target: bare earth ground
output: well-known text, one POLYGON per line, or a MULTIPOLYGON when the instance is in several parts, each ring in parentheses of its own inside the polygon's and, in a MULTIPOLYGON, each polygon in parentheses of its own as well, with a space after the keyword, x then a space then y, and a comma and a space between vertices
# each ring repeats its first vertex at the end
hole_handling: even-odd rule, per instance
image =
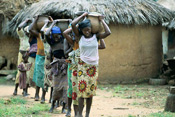
MULTIPOLYGON (((153 86, 145 84, 141 85, 115 85, 115 89, 114 86, 99 86, 98 90, 97 91, 97 96, 94 96, 93 102, 91 110, 90 117, 127 117, 131 115, 134 116, 147 116, 151 114, 152 113, 162 112, 163 111, 166 99, 169 93, 168 88, 170 86, 153 86)), ((14 89, 14 86, 4 85, 0 85, 0 98, 6 98, 11 97, 14 89)), ((35 102, 33 98, 35 93, 35 89, 33 88, 29 88, 29 94, 31 94, 27 97, 27 100, 31 103, 26 103, 30 106, 35 103, 41 103, 39 102, 35 102)), ((65 117, 65 114, 59 114, 61 110, 61 106, 60 108, 55 109, 53 114, 49 114, 50 116, 55 117, 65 117)), ((46 94, 46 103, 50 105, 48 102, 50 92, 46 94)), ((18 89, 18 95, 22 97, 22 90, 18 89)), ((74 115, 73 110, 72 111, 72 115, 74 115)), ((40 92, 40 97, 41 95, 41 90, 40 92)))

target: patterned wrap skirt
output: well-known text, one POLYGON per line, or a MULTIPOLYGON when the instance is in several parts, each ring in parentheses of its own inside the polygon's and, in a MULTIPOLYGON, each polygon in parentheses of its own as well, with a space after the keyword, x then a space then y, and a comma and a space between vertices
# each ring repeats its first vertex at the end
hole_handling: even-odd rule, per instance
POLYGON ((53 79, 51 69, 51 67, 47 67, 50 65, 50 60, 48 60, 45 56, 45 63, 44 70, 45 74, 44 83, 44 87, 45 91, 48 91, 48 87, 53 87, 53 79))
POLYGON ((64 103, 68 102, 67 101, 67 90, 68 86, 67 75, 67 62, 66 64, 65 59, 57 59, 56 62, 53 62, 51 63, 53 76, 53 89, 52 100, 62 99, 60 98, 62 98, 64 103))
POLYGON ((78 62, 80 55, 80 50, 78 49, 73 51, 75 52, 74 53, 72 57, 72 62, 71 66, 72 72, 72 79, 71 77, 72 81, 72 101, 74 105, 78 105, 78 75, 77 77, 78 73, 77 75, 78 67, 78 62))
POLYGON ((98 65, 93 65, 87 64, 84 62, 79 58, 78 67, 78 73, 77 71, 78 77, 78 97, 85 98, 89 98, 95 95, 96 95, 97 84, 98 72, 98 65))
POLYGON ((72 74, 72 70, 70 69, 71 67, 70 68, 71 64, 69 62, 68 65, 67 74, 68 84, 67 97, 70 98, 72 98, 72 79, 71 78, 72 74))
POLYGON ((32 63, 31 69, 28 71, 27 72, 27 84, 28 84, 33 87, 35 87, 35 83, 32 81, 33 79, 34 70, 35 66, 35 58, 31 57, 29 57, 28 60, 29 63, 32 63))
POLYGON ((44 66, 45 56, 40 55, 36 55, 35 64, 34 72, 33 79, 34 83, 35 81, 36 86, 43 88, 44 88, 44 75, 45 77, 44 72, 44 66))

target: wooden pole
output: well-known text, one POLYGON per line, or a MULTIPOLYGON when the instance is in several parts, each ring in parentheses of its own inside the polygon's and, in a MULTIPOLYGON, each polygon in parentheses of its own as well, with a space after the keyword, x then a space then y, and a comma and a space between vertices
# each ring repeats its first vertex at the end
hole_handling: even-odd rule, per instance
POLYGON ((165 108, 164 110, 166 111, 175 112, 175 86, 171 86, 170 89, 170 93, 167 98, 165 108))

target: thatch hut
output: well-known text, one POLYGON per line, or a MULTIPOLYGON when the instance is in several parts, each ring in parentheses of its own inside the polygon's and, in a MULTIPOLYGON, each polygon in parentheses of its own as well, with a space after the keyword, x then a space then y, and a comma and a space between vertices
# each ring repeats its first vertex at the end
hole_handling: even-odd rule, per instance
POLYGON ((37 3, 31 5, 31 6, 21 10, 4 29, 4 33, 12 36, 13 37, 17 37, 15 31, 20 22, 24 20, 29 17, 44 14, 51 15, 54 19, 61 18, 74 18, 77 11, 89 11, 87 12, 95 11, 101 13, 105 15, 105 20, 109 25, 112 32, 111 36, 105 39, 107 47, 105 50, 100 51, 100 68, 99 81, 102 83, 121 83, 141 81, 142 80, 159 74, 159 71, 162 64, 162 44, 161 31, 162 27, 161 25, 163 22, 171 20, 174 14, 167 9, 159 5, 155 2, 151 0, 109 0, 107 1, 103 0, 97 1, 99 0, 54 0, 44 1, 44 0, 37 3))
POLYGON ((7 63, 10 67, 11 69, 16 69, 17 58, 17 54, 19 50, 19 39, 15 38, 13 38, 9 35, 5 35, 5 37, 2 33, 3 31, 6 27, 6 23, 7 25, 8 23, 20 10, 29 5, 30 5, 35 2, 40 1, 38 0, 6 0, 0 0, 0 56, 1 56, 5 57, 8 61, 8 63, 7 63))

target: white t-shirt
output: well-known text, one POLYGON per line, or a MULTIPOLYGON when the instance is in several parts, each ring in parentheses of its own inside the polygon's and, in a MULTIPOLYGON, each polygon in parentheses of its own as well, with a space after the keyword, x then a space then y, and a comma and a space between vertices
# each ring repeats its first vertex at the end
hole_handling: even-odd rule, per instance
POLYGON ((98 49, 98 42, 96 36, 96 34, 95 34, 90 38, 84 38, 86 37, 82 36, 79 42, 80 54, 81 61, 82 59, 85 63, 93 65, 98 65, 99 58, 98 49))
POLYGON ((18 27, 17 30, 16 30, 20 40, 20 46, 19 50, 21 50, 25 51, 30 47, 29 42, 29 38, 25 33, 22 27, 18 32, 18 27))

